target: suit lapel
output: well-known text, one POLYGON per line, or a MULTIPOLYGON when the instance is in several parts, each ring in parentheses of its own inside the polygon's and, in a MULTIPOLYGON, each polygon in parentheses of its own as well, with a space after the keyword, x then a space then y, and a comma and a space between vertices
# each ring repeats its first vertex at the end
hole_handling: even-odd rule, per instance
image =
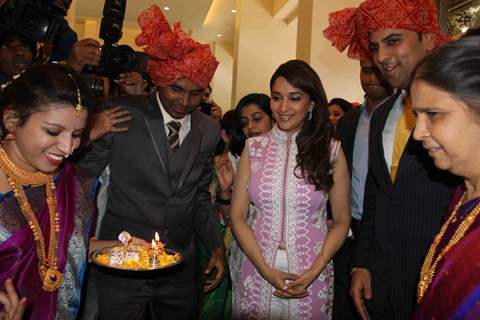
POLYGON ((415 156, 418 152, 418 148, 421 147, 419 142, 415 141, 413 138, 413 132, 412 132, 401 156, 398 167, 397 171, 396 182, 403 179, 405 176, 404 172, 409 172, 411 171, 406 169, 410 167, 411 163, 412 165, 415 161, 415 156))
POLYGON ((348 115, 348 123, 349 124, 345 125, 345 130, 342 132, 345 132, 344 137, 342 137, 342 141, 344 150, 343 151, 347 154, 350 161, 349 166, 352 167, 353 155, 354 151, 355 139, 358 123, 360 116, 361 112, 360 107, 357 108, 350 111, 344 116, 347 117, 348 115))
POLYGON ((201 144, 202 138, 202 132, 200 127, 199 120, 197 117, 195 111, 191 115, 191 128, 189 133, 185 139, 190 139, 188 145, 183 146, 189 148, 188 156, 185 164, 182 171, 179 182, 175 189, 176 193, 182 186, 184 182, 186 177, 192 168, 199 152, 201 144))
POLYGON ((151 139, 156 154, 159 161, 164 174, 168 177, 169 173, 168 160, 168 147, 166 142, 167 140, 165 133, 164 123, 162 114, 157 102, 156 96, 149 96, 147 99, 147 107, 150 110, 144 118, 145 125, 151 139))

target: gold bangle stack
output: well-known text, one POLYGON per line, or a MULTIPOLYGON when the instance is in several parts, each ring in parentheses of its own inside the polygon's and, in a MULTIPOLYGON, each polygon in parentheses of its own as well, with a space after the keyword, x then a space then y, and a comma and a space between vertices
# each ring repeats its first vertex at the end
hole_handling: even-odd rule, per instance
POLYGON ((4 173, 25 218, 32 232, 36 246, 38 261, 39 274, 43 284, 42 289, 49 292, 54 291, 59 288, 63 281, 63 274, 58 271, 57 263, 59 234, 60 230, 58 212, 56 208, 55 187, 53 174, 45 174, 41 172, 28 172, 18 167, 13 163, 4 149, 0 146, 0 168, 4 173), (45 239, 37 219, 23 189, 24 186, 31 186, 36 187, 46 185, 47 206, 49 210, 50 227, 48 255, 46 251, 45 239))
POLYGON ((431 245, 421 269, 420 279, 417 290, 417 302, 420 303, 429 287, 434 277, 438 264, 448 251, 460 241, 471 226, 480 213, 480 204, 477 204, 466 217, 464 217, 462 221, 454 232, 451 238, 445 247, 440 252, 434 260, 434 255, 440 242, 444 235, 450 224, 455 222, 457 218, 457 213, 458 209, 462 204, 466 196, 466 192, 465 192, 454 208, 452 213, 444 224, 431 245))

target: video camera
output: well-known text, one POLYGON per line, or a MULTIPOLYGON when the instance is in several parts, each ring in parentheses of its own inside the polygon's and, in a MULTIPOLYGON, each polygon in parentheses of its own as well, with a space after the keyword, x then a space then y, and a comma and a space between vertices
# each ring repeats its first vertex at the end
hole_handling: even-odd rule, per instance
POLYGON ((36 42, 45 42, 52 43, 58 32, 63 31, 67 23, 64 18, 70 5, 70 0, 61 1, 57 0, 10 0, 0 7, 0 31, 5 30, 13 30, 36 42))
POLYGON ((101 49, 102 53, 101 60, 99 66, 87 66, 83 69, 85 73, 92 73, 106 76, 110 78, 118 78, 121 73, 133 70, 137 64, 137 56, 135 52, 129 45, 117 45, 122 36, 122 29, 126 6, 126 0, 105 0, 101 24, 99 37, 104 40, 104 44, 101 49))

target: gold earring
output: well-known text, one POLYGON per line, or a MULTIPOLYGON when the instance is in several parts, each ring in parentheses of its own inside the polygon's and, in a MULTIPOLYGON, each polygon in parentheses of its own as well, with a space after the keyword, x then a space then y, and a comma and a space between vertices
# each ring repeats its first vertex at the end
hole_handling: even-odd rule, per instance
POLYGON ((7 140, 15 140, 15 136, 13 131, 12 131, 8 132, 8 133, 5 138, 7 140))

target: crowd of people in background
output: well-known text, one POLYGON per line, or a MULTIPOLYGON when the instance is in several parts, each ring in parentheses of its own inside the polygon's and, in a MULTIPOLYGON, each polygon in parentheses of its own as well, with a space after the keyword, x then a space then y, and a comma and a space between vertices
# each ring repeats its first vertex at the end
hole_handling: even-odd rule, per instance
POLYGON ((159 7, 151 6, 138 17, 141 33, 135 40, 149 58, 144 68, 122 72, 115 79, 82 74, 83 69, 101 64, 101 44, 93 39, 78 40, 70 28, 60 44, 40 46, 23 34, 10 29, 0 32, 0 106, 2 113, 0 156, 0 320, 41 319, 107 320, 112 319, 382 319, 478 319, 480 315, 480 257, 476 245, 480 235, 480 172, 478 168, 480 124, 480 35, 473 29, 457 40, 441 33, 435 1, 365 0, 358 7, 332 12, 323 34, 338 50, 359 61, 359 78, 365 101, 355 104, 339 97, 328 101, 321 77, 303 60, 291 60, 281 64, 270 77, 270 93, 249 93, 225 114, 214 100, 211 84, 218 63, 209 46, 193 40, 178 24, 172 29, 159 7), (178 266, 152 272, 122 271, 91 265, 92 252, 119 244, 118 235, 124 231, 131 233, 130 245, 148 247, 155 231, 167 248, 180 252, 184 260, 178 266))

